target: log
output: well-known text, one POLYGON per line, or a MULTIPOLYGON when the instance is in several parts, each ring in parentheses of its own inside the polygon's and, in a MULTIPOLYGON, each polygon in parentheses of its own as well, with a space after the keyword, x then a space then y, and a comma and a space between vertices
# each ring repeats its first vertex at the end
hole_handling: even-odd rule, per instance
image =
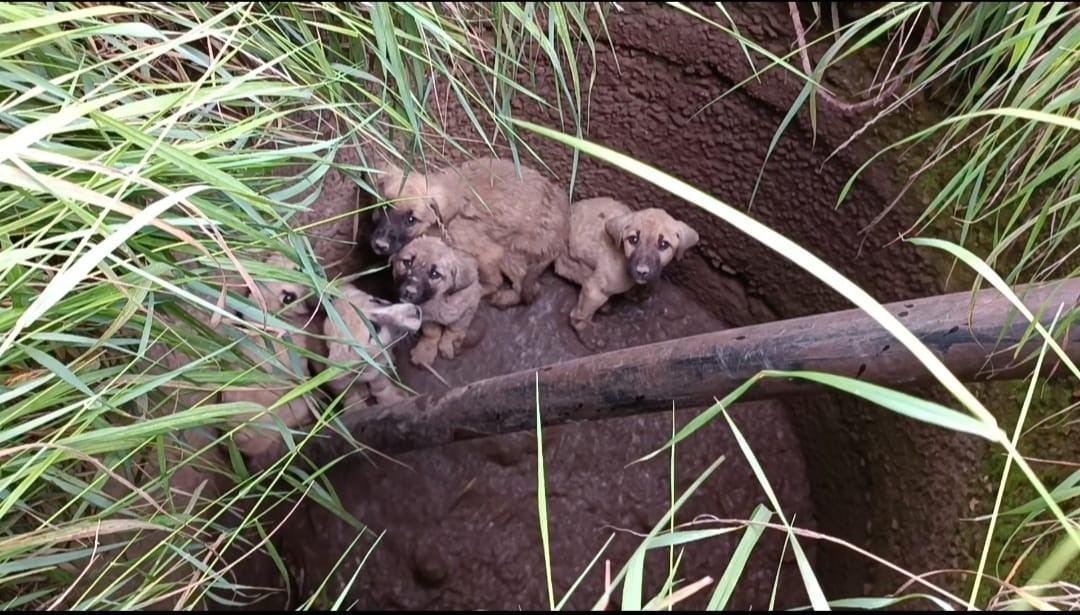
MULTIPOLYGON (((538 379, 542 426, 546 427, 660 411, 711 405, 762 370, 811 370, 851 377, 905 391, 935 381, 909 350, 859 308, 703 334, 599 354, 482 380, 451 390, 414 397, 405 402, 347 412, 339 418, 355 442, 329 427, 308 440, 298 455, 320 466, 359 449, 357 443, 388 455, 461 441, 535 429, 538 379)), ((1016 360, 1012 353, 1030 323, 992 287, 977 294, 973 305, 970 291, 886 304, 886 308, 928 346, 961 381, 970 382, 1016 379, 1030 374, 1042 337, 1035 333, 1016 360)), ((1080 361, 1080 327, 1072 323, 1080 297, 1080 279, 1016 287, 1014 291, 1048 329, 1060 304, 1064 306, 1054 335, 1072 361, 1080 361), (1067 333, 1061 334, 1062 322, 1067 323, 1067 333)), ((833 389, 805 381, 767 377, 749 389, 740 402, 824 393, 833 389)), ((1043 368, 1061 367, 1056 356, 1047 351, 1043 368)), ((281 446, 273 459, 285 451, 281 446)))

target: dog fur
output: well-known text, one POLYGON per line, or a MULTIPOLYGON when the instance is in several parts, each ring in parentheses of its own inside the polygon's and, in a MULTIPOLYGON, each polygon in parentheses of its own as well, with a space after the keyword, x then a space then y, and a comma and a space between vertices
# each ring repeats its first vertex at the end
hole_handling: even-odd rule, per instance
POLYGON ((521 165, 521 176, 511 161, 493 158, 481 158, 430 174, 406 173, 392 163, 381 161, 375 165, 382 173, 376 183, 383 199, 394 202, 374 213, 376 223, 370 246, 377 255, 391 256, 411 240, 424 235, 441 235, 447 244, 474 257, 477 261, 479 280, 489 302, 500 308, 532 303, 539 293, 539 277, 559 256, 566 253, 569 230, 569 201, 565 192, 534 169, 521 165), (504 274, 510 283, 510 288, 502 288, 504 274))
MULTIPOLYGON (((128 496, 133 489, 150 491, 150 487, 167 471, 166 492, 143 496, 160 502, 157 506, 181 516, 200 508, 206 515, 217 515, 220 523, 238 523, 253 506, 246 503, 222 504, 220 500, 232 485, 227 452, 214 444, 220 433, 215 427, 186 428, 168 436, 174 440, 165 447, 162 461, 142 450, 132 464, 140 469, 127 478, 120 467, 107 477, 104 492, 117 499, 128 496), (199 454, 195 460, 190 459, 197 450, 199 454)), ((77 588, 70 599, 85 591, 90 583, 118 583, 115 594, 122 595, 138 591, 139 574, 130 575, 126 582, 120 583, 121 567, 110 565, 123 560, 146 575, 153 573, 139 559, 164 543, 179 544, 182 539, 168 536, 169 530, 144 530, 101 534, 102 546, 125 544, 126 548, 94 560, 74 584, 77 588)), ((255 280, 267 309, 300 328, 307 324, 313 312, 313 300, 300 300, 309 290, 301 285, 264 280, 255 280)), ((266 553, 233 546, 224 548, 209 547, 234 568, 228 574, 228 581, 241 584, 274 574, 274 563, 266 553)), ((150 404, 155 418, 196 406, 204 399, 203 384, 188 382, 176 387, 181 377, 160 387, 158 392, 166 396, 162 405, 150 404)), ((192 356, 178 348, 168 348, 159 343, 150 346, 146 358, 140 361, 148 373, 160 374, 180 369, 193 361, 192 356)), ((246 425, 234 434, 234 440, 249 462, 273 448, 279 438, 276 432, 246 425)), ((287 390, 287 386, 278 391, 271 388, 226 390, 219 393, 220 401, 251 401, 269 407, 287 390)), ((175 591, 144 607, 150 610, 178 610, 183 599, 186 608, 207 609, 216 605, 211 601, 175 591)), ((182 560, 163 573, 156 573, 159 582, 184 586, 199 571, 182 560)), ((298 399, 274 411, 291 427, 299 426, 309 415, 304 400, 298 399)), ((274 342, 276 359, 288 367, 289 359, 285 344, 274 342)), ((284 268, 297 268, 290 262, 277 254, 263 261, 284 268)), ((295 343, 318 352, 314 338, 303 337, 295 343)), ((250 530, 245 532, 247 540, 259 540, 250 530)), ((306 376, 307 362, 300 356, 302 370, 306 376)), ((254 359, 259 360, 249 348, 241 349, 254 359)), ((181 326, 167 317, 159 316, 175 327, 181 326)), ((272 423, 272 417, 267 416, 259 422, 272 423)), ((251 297, 250 289, 245 286, 244 296, 251 297)), ((238 277, 231 276, 230 284, 238 283, 238 277)), ((267 505, 258 503, 262 515, 267 505)), ((253 338, 254 343, 262 344, 261 338, 253 338)), ((65 610, 75 606, 65 602, 65 610)), ((288 374, 295 383, 295 374, 288 374)))
POLYGON ((447 359, 453 359, 460 351, 483 296, 483 289, 479 282, 478 263, 472 256, 449 246, 440 238, 433 236, 424 236, 411 240, 391 258, 393 276, 397 287, 399 300, 417 304, 423 311, 422 337, 411 351, 410 360, 415 365, 431 365, 438 353, 447 359))
POLYGON ((339 395, 348 389, 346 405, 363 404, 366 397, 357 387, 365 388, 376 404, 395 403, 410 397, 409 393, 402 389, 384 372, 391 364, 388 358, 390 345, 403 336, 414 334, 421 329, 422 309, 410 303, 394 303, 376 297, 350 284, 343 288, 344 297, 335 299, 333 305, 354 340, 384 371, 376 369, 366 362, 332 318, 327 317, 323 326, 327 340, 328 358, 335 364, 355 366, 364 370, 354 379, 354 374, 344 374, 327 383, 329 388, 339 395), (364 315, 371 324, 371 330, 360 315, 364 315), (372 328, 377 336, 372 336, 372 328))
POLYGON ((581 286, 576 306, 570 314, 571 325, 580 336, 591 325, 593 316, 612 296, 625 293, 636 286, 653 283, 671 261, 681 259, 687 251, 698 243, 699 235, 694 229, 657 207, 635 211, 623 203, 612 198, 600 197, 575 202, 571 208, 571 229, 568 253, 555 260, 556 274, 581 286))
MULTIPOLYGON (((291 335, 293 345, 324 357, 325 350, 320 341, 309 334, 317 331, 314 319, 318 304, 314 298, 299 300, 310 293, 310 288, 300 284, 280 281, 255 280, 267 310, 309 335, 291 335)), ((299 372, 295 371, 290 359, 288 345, 273 340, 269 348, 274 360, 285 367, 285 371, 269 363, 264 364, 264 369, 282 376, 282 385, 261 384, 253 388, 229 388, 220 393, 221 402, 252 402, 269 408, 301 380, 305 380, 321 370, 316 361, 311 361, 298 352, 299 372)), ((234 440, 241 451, 250 458, 266 452, 279 440, 278 432, 261 428, 257 425, 248 425, 234 433, 234 440)), ((306 399, 298 397, 272 411, 289 429, 294 429, 310 421, 313 417, 306 399)), ((298 266, 279 254, 271 254, 264 262, 281 268, 299 270, 298 266)), ((264 361, 253 349, 240 345, 241 350, 255 362, 264 361)), ((259 417, 258 423, 273 425, 275 421, 270 412, 259 417)), ((265 348, 262 336, 251 334, 250 341, 265 348)), ((256 412, 236 416, 237 420, 245 420, 255 417, 256 412)), ((247 288, 243 294, 249 298, 252 292, 247 288)))

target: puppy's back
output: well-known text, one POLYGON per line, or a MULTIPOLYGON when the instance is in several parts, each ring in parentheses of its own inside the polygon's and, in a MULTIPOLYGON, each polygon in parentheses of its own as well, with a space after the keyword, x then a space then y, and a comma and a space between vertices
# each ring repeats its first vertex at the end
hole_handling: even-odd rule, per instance
POLYGON ((512 161, 493 158, 481 158, 464 163, 455 170, 445 172, 454 175, 453 188, 464 204, 461 215, 465 219, 481 222, 490 238, 511 250, 544 256, 551 256, 565 250, 570 224, 569 202, 566 193, 536 170, 526 165, 521 165, 520 174, 512 161))
POLYGON ((577 201, 570 206, 571 212, 569 251, 571 255, 579 259, 584 258, 594 264, 601 253, 618 251, 618 247, 610 238, 605 229, 607 220, 633 212, 629 206, 613 198, 607 197, 597 197, 577 201))

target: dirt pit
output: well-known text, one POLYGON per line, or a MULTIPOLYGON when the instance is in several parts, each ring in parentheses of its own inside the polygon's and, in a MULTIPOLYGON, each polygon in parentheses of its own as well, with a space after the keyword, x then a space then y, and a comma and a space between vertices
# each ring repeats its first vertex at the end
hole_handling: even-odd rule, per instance
MULTIPOLYGON (((755 78, 736 40, 668 6, 627 4, 607 22, 618 61, 599 40, 586 137, 674 175, 731 205, 806 247, 884 303, 939 293, 941 287, 926 252, 894 240, 910 226, 922 205, 905 198, 877 226, 867 227, 897 195, 896 163, 887 158, 864 173, 836 208, 847 179, 888 140, 867 144, 869 137, 911 127, 913 117, 898 115, 880 122, 862 139, 834 153, 866 121, 822 109, 814 127, 804 109, 774 146, 760 185, 754 186, 776 132, 803 85, 780 69, 755 78)), ((381 536, 361 569, 348 599, 361 608, 536 609, 548 607, 537 503, 535 433, 519 433, 402 455, 394 460, 355 457, 329 476, 346 509, 371 528, 346 557, 326 595, 335 596, 381 536)), ((801 528, 819 530, 914 572, 969 566, 957 521, 967 515, 980 448, 972 439, 933 428, 822 388, 818 396, 736 406, 731 413, 757 456, 788 518, 801 528)), ((642 304, 618 302, 595 322, 615 349, 724 328, 851 308, 850 304, 770 247, 663 190, 594 159, 581 157, 573 199, 612 195, 636 209, 658 206, 700 230, 701 241, 642 304)), ((614 575, 670 504, 669 459, 626 465, 661 446, 673 431, 669 414, 555 427, 543 432, 555 598, 560 599, 613 533, 616 537, 575 593, 569 608, 590 607, 603 590, 604 559, 611 559, 614 575)), ((588 354, 566 322, 577 289, 548 275, 544 301, 528 309, 484 310, 485 338, 454 361, 434 365, 453 385, 588 354)), ((765 498, 722 418, 677 448, 676 493, 681 493, 717 457, 727 458, 687 504, 676 521, 685 524, 700 515, 745 519, 765 498)), ((302 601, 318 586, 355 538, 355 532, 314 504, 304 503, 275 538, 302 601)), ((907 579, 837 543, 801 540, 828 599, 888 594, 907 579)), ((801 580, 780 532, 768 530, 740 582, 731 608, 767 608, 782 552, 776 609, 808 604, 801 580)), ((737 26, 781 56, 788 53, 794 37, 787 6, 753 3, 727 7, 737 26)), ((685 586, 707 575, 720 579, 739 533, 688 546, 677 575, 685 586)), ((355 184, 332 170, 316 207, 296 223, 305 224, 364 205, 355 184)), ((561 183, 570 184, 573 152, 552 141, 529 137, 529 141, 561 183)), ((830 79, 869 85, 877 59, 830 68, 830 79)), ((572 133, 555 110, 516 102, 515 116, 572 133)), ((402 375, 421 392, 445 386, 398 354, 402 375)), ((659 549, 649 557, 648 591, 655 593, 667 572, 668 551, 659 549)), ((334 229, 314 229, 313 239, 324 251, 346 234, 347 220, 334 229)), ((551 70, 540 66, 534 81, 549 100, 557 95, 551 70)), ((378 265, 360 236, 355 269, 378 265)), ((450 134, 472 135, 468 117, 448 118, 450 134)), ((246 580, 266 586, 277 573, 270 567, 246 580)), ((719 24, 728 20, 717 8, 703 5, 697 9, 719 24)), ((712 585, 682 607, 699 609, 713 590, 712 585)), ((676 415, 679 428, 700 409, 686 408, 676 415)), ((319 253, 326 262, 340 254, 319 253)))
MULTIPOLYGON (((385 531, 347 600, 364 609, 539 609, 547 606, 537 495, 537 456, 535 432, 460 443, 388 459, 369 456, 370 462, 353 462, 329 473, 346 509, 374 531, 360 541, 328 592, 339 592, 381 532, 385 531)), ((672 415, 656 414, 552 428, 544 431, 544 458, 553 582, 559 601, 612 534, 616 536, 602 556, 611 560, 613 576, 668 509, 671 501, 670 456, 628 465, 665 444, 672 432, 672 415)), ((576 287, 548 273, 542 280, 544 292, 534 305, 500 310, 484 304, 474 325, 485 332, 479 343, 450 362, 440 357, 432 367, 454 385, 592 354, 577 339, 566 317, 576 301, 576 287)), ((732 527, 716 520, 748 519, 757 505, 768 503, 726 424, 721 419, 677 446, 676 498, 720 456, 727 458, 677 516, 679 525, 699 518, 695 529, 732 527)), ((613 350, 727 328, 677 286, 662 279, 641 302, 613 301, 610 313, 595 317, 596 334, 613 350)), ((758 457, 785 511, 807 529, 816 527, 801 448, 786 409, 776 402, 741 405, 732 415, 758 457)), ((290 525, 296 528, 319 528, 318 540, 287 532, 282 541, 289 562, 314 583, 327 576, 340 553, 327 550, 351 544, 356 532, 321 506, 305 505, 303 520, 290 525)), ((783 558, 783 535, 770 531, 762 540, 731 606, 745 608, 767 605, 779 565, 783 591, 777 606, 783 608, 806 604, 790 549, 783 558)), ((689 546, 679 566, 679 576, 690 582, 723 572, 742 531, 689 546)), ((566 606, 572 609, 590 609, 603 591, 603 563, 591 571, 566 606)), ((409 366, 405 348, 397 352, 400 376, 422 394, 445 387, 426 370, 409 366)), ((648 557, 648 591, 658 592, 668 572, 668 549, 661 549, 648 557)), ((686 408, 675 413, 679 428, 703 409, 686 408)), ((708 591, 685 605, 704 609, 708 591)))

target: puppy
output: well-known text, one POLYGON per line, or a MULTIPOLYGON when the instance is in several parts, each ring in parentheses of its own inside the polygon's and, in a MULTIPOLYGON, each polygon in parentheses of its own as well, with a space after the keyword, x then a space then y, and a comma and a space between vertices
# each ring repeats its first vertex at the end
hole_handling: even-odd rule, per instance
POLYGON ((559 255, 566 254, 569 231, 569 202, 565 192, 534 169, 522 165, 520 175, 512 162, 493 158, 479 158, 432 174, 407 173, 385 160, 375 166, 383 175, 375 182, 383 199, 394 203, 374 213, 376 223, 370 246, 377 255, 387 256, 397 253, 407 242, 424 235, 439 235, 449 245, 470 255, 477 260, 479 281, 489 302, 500 308, 532 303, 539 294, 539 277, 559 255), (502 289, 504 275, 511 287, 502 289))
MULTIPOLYGON (((269 408, 299 383, 311 377, 312 373, 321 370, 297 351, 298 365, 292 362, 287 345, 278 340, 271 341, 252 333, 246 343, 238 347, 253 361, 268 373, 280 377, 280 384, 261 383, 248 388, 233 387, 220 392, 220 402, 251 402, 269 408), (255 344, 263 350, 262 354, 247 344, 255 344), (272 357, 268 360, 263 357, 264 352, 272 357)), ((255 280, 269 313, 308 333, 317 331, 313 322, 318 302, 313 298, 301 299, 312 292, 304 285, 291 282, 255 280)), ((234 433, 234 440, 242 453, 251 458, 269 450, 278 440, 279 432, 258 425, 272 425, 276 422, 270 412, 260 415, 256 424, 246 426, 234 433)), ((294 429, 308 422, 313 417, 307 402, 301 395, 271 411, 289 428, 294 429)), ((325 354, 319 339, 306 335, 291 334, 291 340, 294 345, 316 355, 325 354)), ((274 254, 265 259, 264 263, 286 269, 300 270, 298 266, 279 254, 274 254)), ((254 412, 236 416, 233 420, 248 420, 259 414, 254 412)), ((251 291, 248 287, 243 294, 250 299, 251 291)))
POLYGON ((398 286, 398 299, 419 305, 423 312, 422 337, 411 351, 410 360, 415 365, 431 365, 437 353, 448 359, 453 359, 460 351, 483 295, 483 289, 479 283, 478 264, 472 256, 450 247, 438 237, 424 236, 412 240, 391 258, 393 278, 398 286))
MULTIPOLYGON (((362 370, 358 376, 344 374, 328 382, 328 387, 338 395, 347 390, 351 381, 366 387, 376 404, 395 403, 409 397, 408 393, 397 386, 385 371, 391 364, 388 347, 398 339, 419 332, 422 322, 422 308, 410 303, 394 303, 375 297, 352 285, 347 285, 343 290, 345 296, 334 300, 332 304, 350 335, 340 329, 334 318, 328 315, 324 323, 324 333, 327 337, 328 359, 335 364, 353 366, 362 370), (378 369, 369 364, 356 348, 357 344, 378 365, 378 369), (371 323, 370 329, 363 316, 371 323)), ((350 405, 363 402, 363 395, 349 388, 350 405)))
POLYGON ((596 311, 606 304, 611 296, 624 293, 639 285, 653 283, 672 260, 678 260, 699 241, 699 235, 694 229, 658 208, 652 208, 636 211, 614 199, 603 197, 576 201, 572 207, 569 252, 555 260, 556 274, 581 286, 576 306, 570 314, 571 324, 586 345, 593 346, 581 336, 589 326, 596 311))

